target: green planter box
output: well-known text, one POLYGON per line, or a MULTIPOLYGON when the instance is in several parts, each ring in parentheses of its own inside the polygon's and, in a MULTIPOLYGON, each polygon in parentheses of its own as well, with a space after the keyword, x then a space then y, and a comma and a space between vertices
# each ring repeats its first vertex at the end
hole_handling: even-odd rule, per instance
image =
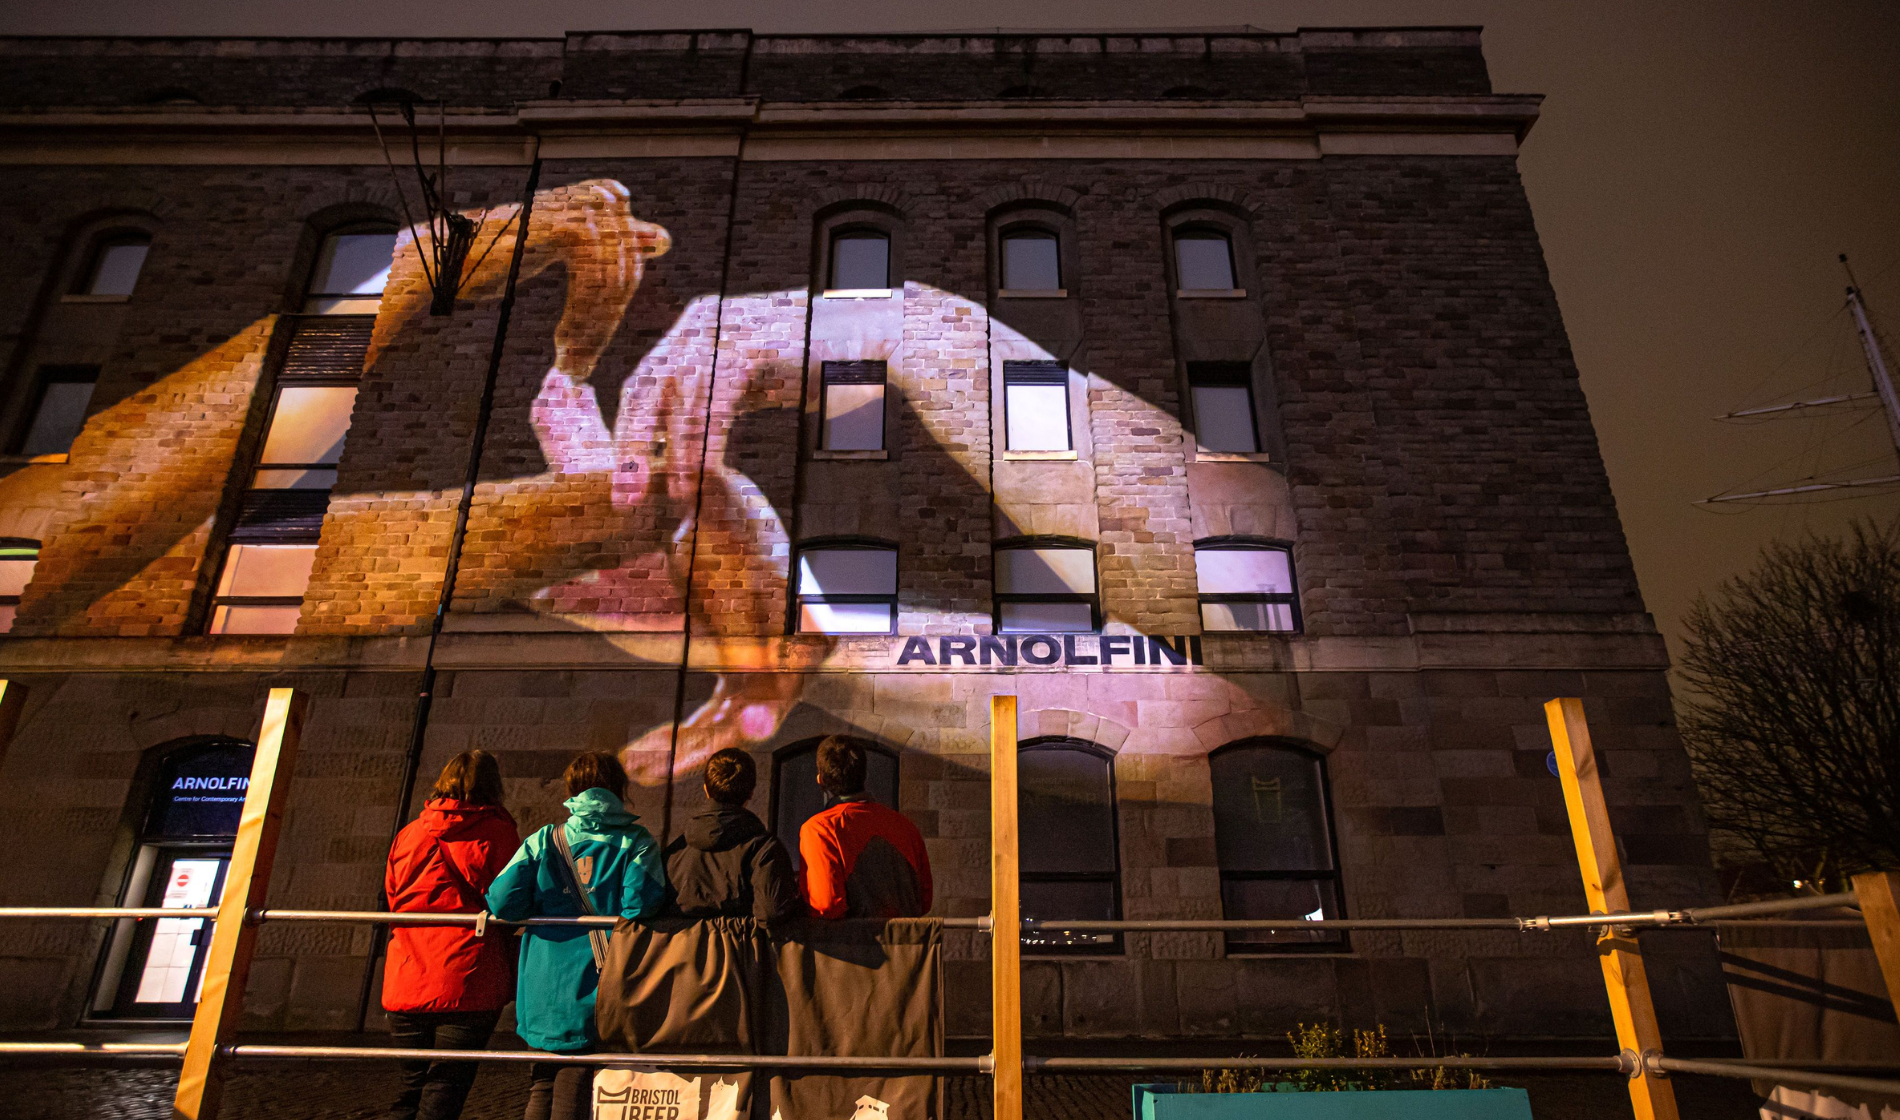
POLYGON ((1134 1120, 1532 1120, 1527 1094, 1523 1089, 1350 1091, 1332 1092, 1182 1093, 1172 1084, 1138 1084, 1133 1087, 1134 1120))

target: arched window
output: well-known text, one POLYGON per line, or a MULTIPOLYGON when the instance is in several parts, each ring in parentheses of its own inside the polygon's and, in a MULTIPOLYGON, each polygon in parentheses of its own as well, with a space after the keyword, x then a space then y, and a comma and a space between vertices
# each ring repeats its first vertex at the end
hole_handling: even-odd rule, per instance
POLYGON ((797 571, 795 628, 798 633, 839 634, 894 634, 897 615, 897 547, 885 542, 850 539, 810 542, 800 547, 797 571))
POLYGON ((398 231, 385 226, 372 225, 352 227, 330 233, 321 244, 307 289, 303 311, 307 314, 376 314, 391 268, 398 231))
MULTIPOLYGON (((1119 855, 1112 755, 1094 745, 1076 739, 1034 739, 1022 744, 1018 758, 1020 887, 1022 917, 1041 919, 1119 920, 1120 916, 1119 855)), ((1038 932, 1023 935, 1024 951, 1039 953, 1100 953, 1121 951, 1120 934, 1084 932, 1038 932)))
POLYGON ((1063 290, 1060 238, 1054 230, 1034 225, 1018 225, 1003 230, 999 238, 1001 265, 1000 288, 1006 293, 1055 294, 1063 290))
MULTIPOLYGON (((139 816, 139 844, 120 894, 120 906, 188 909, 215 906, 219 900, 251 772, 254 744, 222 736, 201 736, 164 746, 144 786, 150 792, 139 816)), ((91 1018, 190 1020, 201 992, 203 959, 210 943, 211 922, 203 917, 119 921, 108 939, 90 1009, 91 1018)))
POLYGON ((91 250, 86 267, 78 273, 74 294, 90 297, 127 299, 133 292, 149 252, 152 235, 140 230, 121 230, 106 233, 97 238, 91 250))
POLYGON ((0 634, 10 632, 25 588, 30 582, 39 556, 41 541, 20 538, 0 538, 0 634))
MULTIPOLYGON (((1225 919, 1334 918, 1343 916, 1336 851, 1323 758, 1318 754, 1279 740, 1257 739, 1222 747, 1210 755, 1216 846, 1225 919)), ((1346 939, 1338 931, 1293 929, 1237 931, 1226 935, 1229 951, 1269 951, 1327 949, 1342 947, 1346 939)))
POLYGON ((859 226, 845 228, 834 233, 830 242, 830 268, 827 289, 842 291, 882 290, 891 288, 891 239, 887 231, 859 226))
POLYGON ((1231 238, 1225 231, 1205 225, 1193 225, 1177 229, 1174 238, 1177 289, 1183 292, 1231 292, 1238 289, 1231 238))
POLYGON ((1202 626, 1204 631, 1298 632, 1301 624, 1290 548, 1284 543, 1244 537, 1215 537, 1195 541, 1196 568, 1202 626))
MULTIPOLYGON (((806 820, 836 803, 816 782, 816 750, 823 738, 811 738, 780 749, 774 758, 771 815, 773 832, 793 855, 797 856, 799 831, 806 820)), ((880 745, 860 739, 866 755, 866 794, 887 807, 898 808, 899 766, 897 754, 880 745)))
POLYGON ((997 544, 994 554, 994 581, 995 623, 998 633, 1053 633, 1092 632, 1099 624, 1099 598, 1097 592, 1094 546, 1086 542, 1057 538, 1024 538, 997 544))

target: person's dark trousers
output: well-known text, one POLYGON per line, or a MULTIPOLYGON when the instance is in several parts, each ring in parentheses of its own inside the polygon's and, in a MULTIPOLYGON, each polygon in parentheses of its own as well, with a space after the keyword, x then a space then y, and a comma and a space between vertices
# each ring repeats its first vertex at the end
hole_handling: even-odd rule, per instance
POLYGON ((595 1067, 580 1065, 535 1062, 530 1064, 530 1084, 524 1120, 587 1120, 591 1113, 591 1091, 595 1067))
MULTIPOLYGON (((402 1091, 390 1113, 392 1120, 457 1120, 479 1069, 478 1062, 430 1060, 402 1062, 402 1091)), ((403 1049, 474 1050, 485 1048, 499 1017, 499 1010, 474 1012, 389 1013, 392 1046, 403 1049)))

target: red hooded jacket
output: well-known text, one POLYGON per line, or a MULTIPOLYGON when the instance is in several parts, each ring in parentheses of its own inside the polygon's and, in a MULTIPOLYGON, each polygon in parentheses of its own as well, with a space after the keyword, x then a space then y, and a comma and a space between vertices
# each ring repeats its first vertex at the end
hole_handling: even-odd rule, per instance
POLYGON ((813 914, 825 919, 917 917, 928 913, 933 901, 933 886, 928 856, 920 832, 907 817, 859 793, 813 816, 802 825, 799 838, 803 893, 813 914))
MULTIPOLYGON (((399 832, 388 859, 384 883, 391 912, 478 912, 486 909, 484 893, 520 845, 517 823, 503 807, 436 798, 427 802, 420 816, 399 832)), ((383 987, 383 1006, 387 1011, 409 1013, 499 1010, 515 993, 509 931, 497 928, 478 939, 468 926, 393 926, 391 931, 383 987)))

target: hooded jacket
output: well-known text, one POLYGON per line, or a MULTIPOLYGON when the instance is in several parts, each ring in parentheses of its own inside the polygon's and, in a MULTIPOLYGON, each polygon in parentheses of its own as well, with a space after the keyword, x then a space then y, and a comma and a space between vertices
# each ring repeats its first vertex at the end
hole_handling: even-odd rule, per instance
POLYGON ((767 925, 788 919, 800 908, 800 896, 789 853, 754 814, 742 807, 720 806, 686 820, 682 835, 674 839, 666 848, 666 872, 671 912, 687 918, 751 917, 767 925))
MULTIPOLYGON (((531 917, 581 916, 584 912, 551 835, 556 826, 564 829, 585 886, 599 915, 639 919, 657 912, 666 892, 659 848, 649 833, 611 792, 594 787, 565 801, 570 817, 564 824, 546 826, 528 837, 487 890, 488 907, 495 916, 511 922, 531 917)), ((524 932, 516 995, 517 1034, 530 1046, 551 1053, 589 1050, 598 1040, 594 1013, 598 976, 586 927, 530 927, 524 932)))
MULTIPOLYGON (((390 910, 396 912, 478 912, 487 906, 482 894, 508 861, 520 841, 514 818, 503 807, 439 798, 428 801, 419 817, 400 830, 391 848, 384 878, 390 910)), ((495 929, 478 938, 469 926, 395 926, 391 928, 383 986, 383 1007, 390 1012, 409 1013, 499 1011, 512 994, 511 933, 495 929)))
POLYGON ((934 897, 930 865, 920 832, 906 816, 858 793, 809 818, 801 828, 799 841, 805 899, 814 915, 824 919, 918 917, 928 913, 934 897))

